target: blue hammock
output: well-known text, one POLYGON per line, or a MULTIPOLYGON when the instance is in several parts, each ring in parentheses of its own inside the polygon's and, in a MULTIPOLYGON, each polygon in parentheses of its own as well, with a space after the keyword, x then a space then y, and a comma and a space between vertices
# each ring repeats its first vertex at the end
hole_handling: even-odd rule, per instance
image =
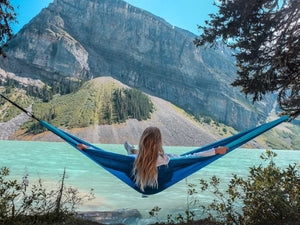
MULTIPOLYGON (((80 151, 98 164, 121 180, 135 190, 143 194, 149 195, 158 193, 162 191, 185 178, 204 167, 223 156, 223 155, 208 156, 202 157, 171 158, 168 165, 165 165, 158 167, 158 188, 154 188, 146 187, 143 192, 135 185, 133 176, 132 175, 132 170, 135 158, 131 156, 124 155, 108 152, 82 140, 49 124, 44 121, 40 121, 40 124, 63 139, 75 148, 78 144, 82 143, 90 147, 80 151)), ((220 146, 230 147, 226 154, 272 128, 283 122, 289 120, 287 115, 276 120, 251 129, 245 131, 195 150, 182 154, 183 155, 199 152, 220 146)))

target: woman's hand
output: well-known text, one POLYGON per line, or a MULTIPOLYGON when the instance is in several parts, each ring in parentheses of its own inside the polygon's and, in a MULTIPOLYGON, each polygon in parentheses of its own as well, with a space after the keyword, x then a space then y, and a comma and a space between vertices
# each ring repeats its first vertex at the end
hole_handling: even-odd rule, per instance
POLYGON ((222 155, 226 154, 226 151, 230 149, 228 147, 220 146, 217 148, 215 148, 215 154, 222 154, 222 155))
POLYGON ((77 147, 78 149, 83 150, 89 147, 89 146, 86 145, 81 143, 82 144, 78 144, 77 147))

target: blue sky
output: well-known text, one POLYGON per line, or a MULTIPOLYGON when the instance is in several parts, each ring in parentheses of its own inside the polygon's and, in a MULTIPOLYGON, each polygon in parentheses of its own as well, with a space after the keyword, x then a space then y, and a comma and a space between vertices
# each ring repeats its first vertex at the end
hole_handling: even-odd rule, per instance
MULTIPOLYGON (((190 31, 196 34, 200 34, 197 28, 197 24, 204 25, 204 20, 209 19, 208 14, 216 12, 216 7, 213 6, 213 0, 124 0, 127 2, 137 7, 141 8, 150 12, 158 16, 164 18, 168 22, 173 25, 190 31)), ((18 17, 19 24, 14 25, 13 28, 15 33, 19 30, 35 16, 44 8, 54 1, 52 0, 11 0, 11 4, 15 6, 19 6, 19 9, 17 9, 18 17)))

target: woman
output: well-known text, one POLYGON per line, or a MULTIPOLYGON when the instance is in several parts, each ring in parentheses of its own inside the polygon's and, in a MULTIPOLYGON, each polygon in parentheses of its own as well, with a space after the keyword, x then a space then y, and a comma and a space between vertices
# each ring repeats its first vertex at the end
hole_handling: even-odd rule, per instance
MULTIPOLYGON (((124 145, 129 155, 136 157, 133 169, 133 173, 135 177, 135 183, 143 192, 145 187, 150 186, 148 187, 157 188, 158 186, 158 171, 157 167, 163 165, 168 165, 170 158, 189 157, 195 157, 212 156, 218 154, 225 154, 229 147, 220 147, 197 153, 182 156, 175 154, 165 154, 162 145, 162 137, 159 128, 155 127, 147 127, 144 131, 140 139, 139 146, 139 150, 135 149, 133 145, 131 145, 126 141, 124 145)), ((88 148, 88 146, 83 144, 78 144, 77 148, 81 150, 88 148)))
POLYGON ((170 158, 189 157, 193 157, 210 156, 218 154, 225 154, 229 147, 220 147, 202 152, 191 154, 185 156, 181 156, 174 154, 165 154, 162 145, 162 137, 159 128, 155 127, 147 127, 144 131, 140 139, 139 146, 139 150, 136 149, 126 141, 124 145, 129 155, 137 156, 134 164, 133 173, 135 176, 135 183, 143 192, 145 187, 150 186, 148 187, 157 188, 158 186, 158 172, 157 167, 163 165, 168 165, 170 158))

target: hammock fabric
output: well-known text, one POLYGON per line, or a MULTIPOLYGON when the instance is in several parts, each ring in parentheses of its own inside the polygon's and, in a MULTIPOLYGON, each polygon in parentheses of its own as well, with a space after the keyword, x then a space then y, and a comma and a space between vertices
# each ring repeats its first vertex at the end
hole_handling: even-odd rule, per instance
MULTIPOLYGON (((185 178, 204 167, 223 156, 223 155, 208 156, 202 157, 171 158, 168 165, 165 165, 158 167, 158 188, 152 188, 146 187, 143 192, 135 185, 133 176, 131 174, 135 158, 131 156, 124 155, 108 152, 82 140, 49 124, 44 121, 39 121, 41 125, 57 135, 91 159, 135 190, 143 194, 148 195, 159 193, 169 187, 185 178), (82 143, 90 147, 84 150, 79 150, 76 146, 81 143, 82 143)), ((287 115, 276 120, 251 129, 245 131, 195 150, 182 154, 183 155, 199 152, 220 146, 230 147, 226 154, 272 128, 283 122, 289 120, 287 115)))

